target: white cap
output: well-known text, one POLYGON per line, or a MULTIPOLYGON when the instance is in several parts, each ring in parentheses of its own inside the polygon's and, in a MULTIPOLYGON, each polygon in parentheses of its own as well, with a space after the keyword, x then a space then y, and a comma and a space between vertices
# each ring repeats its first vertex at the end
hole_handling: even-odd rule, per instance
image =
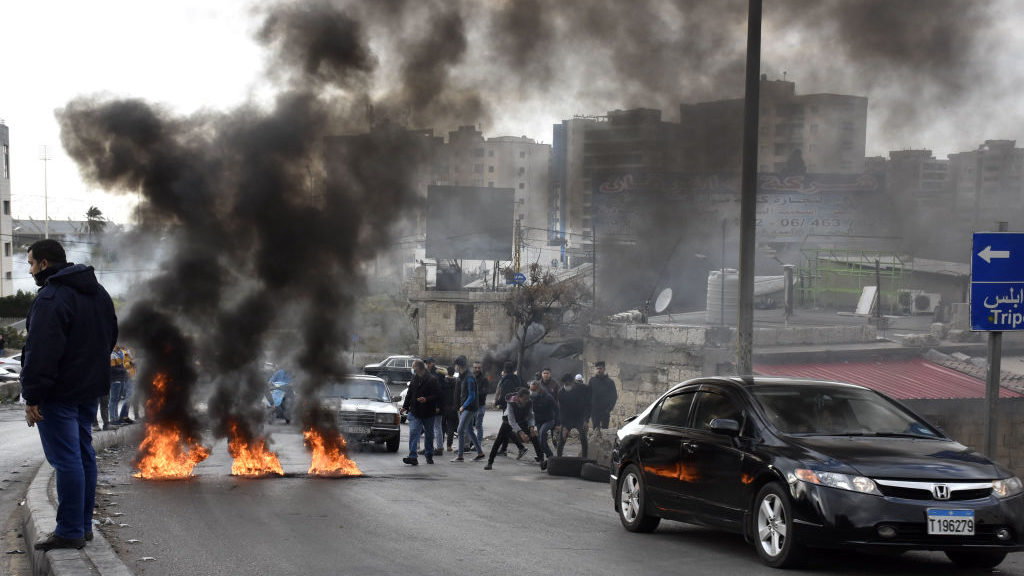
POLYGON ((575 379, 577 381, 581 381, 581 383, 584 379, 584 378, 582 374, 576 374, 575 379))

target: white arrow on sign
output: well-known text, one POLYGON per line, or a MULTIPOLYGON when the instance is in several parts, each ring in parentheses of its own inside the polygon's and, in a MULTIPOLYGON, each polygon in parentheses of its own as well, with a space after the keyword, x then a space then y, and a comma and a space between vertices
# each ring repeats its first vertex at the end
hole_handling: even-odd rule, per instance
POLYGON ((991 246, 987 246, 980 252, 978 254, 979 257, 986 261, 986 263, 991 263, 991 260, 997 258, 1010 258, 1010 251, 1006 250, 1005 251, 993 250, 992 251, 991 246))

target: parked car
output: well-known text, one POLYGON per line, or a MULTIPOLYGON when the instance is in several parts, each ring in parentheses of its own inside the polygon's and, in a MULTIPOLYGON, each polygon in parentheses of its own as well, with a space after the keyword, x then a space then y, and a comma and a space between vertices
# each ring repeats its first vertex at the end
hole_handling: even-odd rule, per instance
POLYGON ((319 392, 320 401, 327 408, 336 411, 339 428, 349 442, 384 444, 389 452, 397 452, 400 444, 400 435, 399 412, 387 387, 381 378, 365 375, 348 375, 340 382, 331 382, 323 386, 319 392))
POLYGON ((744 534, 766 565, 781 567, 797 565, 808 547, 876 548, 895 551, 942 550, 952 562, 965 567, 994 567, 1009 553, 1024 549, 1024 485, 1011 472, 955 441, 894 400, 865 387, 834 382, 769 378, 719 378, 694 379, 675 386, 618 430, 611 458, 611 493, 622 524, 630 532, 654 531, 661 519, 684 521, 744 534))
POLYGON ((21 358, 21 353, 12 356, 0 358, 0 367, 19 375, 22 367, 21 358))
POLYGON ((388 357, 379 363, 369 364, 364 367, 364 373, 382 378, 387 384, 392 396, 398 396, 403 386, 411 380, 413 375, 412 366, 417 357, 406 355, 396 355, 388 357))

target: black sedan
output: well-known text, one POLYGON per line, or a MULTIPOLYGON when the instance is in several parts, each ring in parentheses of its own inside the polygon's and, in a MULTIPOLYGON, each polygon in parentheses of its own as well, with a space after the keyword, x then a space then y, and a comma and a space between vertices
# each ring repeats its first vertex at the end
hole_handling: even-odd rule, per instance
POLYGON ((768 566, 779 567, 798 565, 808 547, 944 551, 950 560, 965 567, 993 567, 1010 552, 1024 549, 1024 486, 1014 474, 956 442, 895 401, 871 389, 843 383, 772 378, 717 378, 694 379, 675 386, 618 430, 611 461, 611 489, 615 508, 625 529, 636 532, 652 532, 663 518, 708 526, 743 534, 768 566))

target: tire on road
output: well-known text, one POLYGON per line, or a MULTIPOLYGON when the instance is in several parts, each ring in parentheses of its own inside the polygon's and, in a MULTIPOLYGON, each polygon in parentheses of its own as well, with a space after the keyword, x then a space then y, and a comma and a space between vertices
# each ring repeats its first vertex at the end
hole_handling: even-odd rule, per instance
POLYGON ((400 437, 398 436, 386 439, 386 448, 388 452, 394 453, 398 451, 400 446, 400 437))
POLYGON ((751 533, 755 547, 762 561, 767 565, 774 568, 783 568, 799 566, 805 560, 805 548, 796 541, 794 533, 794 524, 792 510, 787 490, 779 482, 772 482, 763 486, 756 497, 750 519, 751 523, 751 533))
POLYGON ((630 464, 620 474, 619 484, 616 491, 617 505, 620 520, 625 529, 631 532, 651 532, 656 529, 660 522, 660 518, 647 513, 646 494, 646 487, 638 466, 630 464))
POLYGON ((610 474, 609 469, 593 462, 587 462, 582 465, 580 472, 580 476, 582 479, 594 482, 609 483, 610 479, 610 474))
POLYGON ((549 458, 547 468, 549 474, 556 476, 579 477, 583 464, 595 461, 579 457, 557 457, 549 458))

